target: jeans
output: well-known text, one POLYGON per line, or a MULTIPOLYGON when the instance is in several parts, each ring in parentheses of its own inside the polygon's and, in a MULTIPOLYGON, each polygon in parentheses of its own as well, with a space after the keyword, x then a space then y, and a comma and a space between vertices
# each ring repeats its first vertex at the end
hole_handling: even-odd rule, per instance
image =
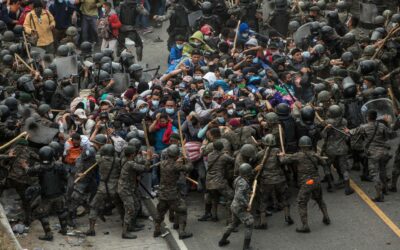
POLYGON ((156 10, 157 15, 159 15, 160 16, 165 14, 166 4, 166 0, 160 0, 158 1, 157 2, 157 7, 156 5, 157 12, 156 10))
POLYGON ((92 43, 95 42, 97 42, 98 38, 97 35, 97 31, 96 26, 97 16, 91 16, 83 15, 82 13, 81 19, 82 41, 88 41, 92 43))
POLYGON ((113 54, 114 58, 117 58, 118 46, 117 39, 105 40, 107 39, 102 39, 101 50, 102 51, 108 48, 108 49, 112 49, 114 51, 113 54))
MULTIPOLYGON (((150 26, 149 23, 149 16, 143 15, 138 15, 136 18, 136 22, 138 27, 147 28, 150 26)), ((151 8, 148 0, 145 0, 144 3, 144 7, 149 13, 151 8)))

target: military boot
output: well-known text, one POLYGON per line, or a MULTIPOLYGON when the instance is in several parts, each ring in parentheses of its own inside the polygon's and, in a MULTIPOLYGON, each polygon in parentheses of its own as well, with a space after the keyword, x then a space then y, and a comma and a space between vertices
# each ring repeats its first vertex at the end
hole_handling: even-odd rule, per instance
POLYGON ((75 228, 76 226, 76 212, 70 212, 68 213, 67 222, 68 226, 75 228))
POLYGON ((301 233, 309 233, 310 231, 310 229, 308 225, 307 215, 302 215, 300 216, 301 218, 302 226, 296 228, 296 232, 301 233))
POLYGON ((87 236, 94 236, 96 235, 95 230, 95 226, 96 220, 94 219, 89 219, 89 228, 87 232, 86 233, 87 236))
POLYGON ((397 192, 397 183, 399 176, 398 174, 392 174, 391 187, 390 185, 389 191, 393 192, 397 192))
POLYGON ((128 226, 128 232, 137 232, 143 230, 143 229, 145 226, 145 225, 137 223, 137 218, 133 219, 132 219, 128 226))
POLYGON ((212 204, 212 208, 211 212, 212 216, 211 220, 214 222, 215 222, 219 221, 218 214, 218 203, 214 202, 212 204))
POLYGON ((333 178, 331 174, 330 175, 326 175, 327 181, 326 180, 327 184, 327 192, 333 192, 334 190, 332 183, 333 185, 333 178))
POLYGON ((290 225, 294 224, 294 222, 290 215, 290 209, 287 205, 287 207, 284 207, 285 222, 289 225, 290 225))
POLYGON ((230 242, 231 241, 227 240, 230 234, 229 233, 225 233, 218 243, 219 246, 221 247, 229 244, 230 242))
POLYGON ((180 216, 179 221, 179 239, 183 239, 192 237, 193 235, 194 234, 185 231, 186 227, 186 218, 180 216))
POLYGON ((376 192, 376 197, 372 199, 375 202, 384 202, 384 196, 382 192, 382 188, 378 185, 375 186, 376 192))
POLYGON ((155 229, 153 233, 153 237, 159 237, 161 234, 161 224, 159 223, 155 223, 155 229))
POLYGON ((128 224, 124 223, 123 225, 122 238, 125 239, 136 239, 137 237, 137 236, 128 231, 128 224))
POLYGON ((263 213, 260 213, 260 223, 253 228, 258 229, 266 230, 268 228, 266 220, 266 216, 265 212, 261 212, 263 213))
POLYGON ((345 195, 350 195, 354 193, 354 191, 351 187, 350 185, 350 181, 349 180, 345 180, 344 182, 345 188, 345 195))
POLYGON ((53 235, 51 231, 49 223, 46 221, 41 221, 42 226, 45 233, 43 236, 41 236, 37 237, 41 240, 48 241, 52 241, 53 239, 53 235))
POLYGON ((67 220, 65 219, 59 219, 61 229, 60 227, 60 230, 57 232, 63 235, 66 235, 67 233, 67 220))
POLYGON ((212 204, 205 204, 205 214, 197 220, 200 221, 207 221, 211 219, 212 217, 211 211, 212 207, 212 204))
POLYGON ((320 207, 323 214, 323 220, 322 220, 325 225, 330 225, 331 223, 331 221, 329 217, 326 205, 321 207, 320 207))
POLYGON ((251 250, 252 248, 250 246, 251 238, 247 239, 249 238, 245 238, 244 241, 243 250, 251 250))

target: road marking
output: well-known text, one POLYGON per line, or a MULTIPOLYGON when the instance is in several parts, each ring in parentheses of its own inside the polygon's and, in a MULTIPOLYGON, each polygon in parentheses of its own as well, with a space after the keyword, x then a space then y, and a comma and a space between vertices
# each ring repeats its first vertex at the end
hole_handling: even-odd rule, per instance
POLYGON ((351 186, 359 196, 376 214, 400 239, 400 230, 398 226, 377 206, 374 201, 372 201, 368 195, 352 180, 350 178, 350 184, 351 186))
MULTIPOLYGON (((187 246, 186 245, 183 240, 181 240, 179 239, 179 235, 176 230, 173 229, 173 225, 172 223, 168 223, 168 224, 167 228, 173 236, 174 237, 179 248, 179 250, 188 250, 187 246)), ((165 223, 166 224, 167 226, 167 223, 165 223)))

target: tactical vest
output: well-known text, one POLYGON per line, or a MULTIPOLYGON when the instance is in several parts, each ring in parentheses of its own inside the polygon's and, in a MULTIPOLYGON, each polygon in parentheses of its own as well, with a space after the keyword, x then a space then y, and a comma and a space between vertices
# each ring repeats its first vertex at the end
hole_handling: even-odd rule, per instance
POLYGON ((40 176, 39 175, 39 180, 41 188, 41 191, 42 197, 47 198, 53 198, 61 195, 64 194, 65 190, 65 181, 63 180, 55 167, 56 167, 53 162, 53 165, 42 172, 40 176))
POLYGON ((363 117, 361 113, 362 102, 357 99, 351 99, 349 100, 343 100, 344 107, 344 116, 347 121, 347 126, 350 130, 357 127, 363 123, 363 117))
POLYGON ((189 26, 188 17, 186 10, 182 5, 178 4, 174 6, 174 14, 171 16, 170 21, 170 25, 167 30, 168 33, 172 33, 172 32, 185 35, 187 33, 185 32, 189 26))

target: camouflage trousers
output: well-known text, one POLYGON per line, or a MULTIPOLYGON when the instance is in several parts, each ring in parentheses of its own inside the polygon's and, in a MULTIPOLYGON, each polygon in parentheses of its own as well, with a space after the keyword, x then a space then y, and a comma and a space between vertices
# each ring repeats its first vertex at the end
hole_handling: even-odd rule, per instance
POLYGON ((94 178, 88 181, 84 180, 75 184, 73 187, 72 193, 70 199, 68 203, 68 211, 71 212, 75 212, 77 208, 81 205, 83 205, 87 204, 90 199, 96 194, 96 181, 94 178))
POLYGON ((350 178, 349 173, 349 167, 347 155, 328 155, 328 162, 327 166, 333 165, 336 169, 341 179, 343 176, 343 180, 347 181, 350 178))
POLYGON ((124 216, 124 211, 122 203, 120 197, 116 194, 118 193, 111 193, 109 194, 101 192, 98 191, 93 198, 90 204, 91 210, 90 208, 89 219, 91 220, 95 220, 98 216, 102 214, 107 202, 111 202, 114 204, 118 211, 122 219, 124 216))
POLYGON ((225 229, 224 234, 230 234, 242 223, 244 224, 245 228, 244 235, 245 233, 245 239, 251 239, 254 223, 254 218, 252 214, 243 209, 236 209, 231 207, 232 215, 232 220, 225 229))
POLYGON ((308 201, 309 203, 310 198, 316 201, 321 210, 326 209, 326 205, 323 199, 321 184, 318 182, 311 185, 305 184, 305 183, 300 185, 300 190, 299 190, 297 198, 298 210, 300 217, 301 220, 303 224, 307 224, 308 218, 307 207, 308 201))
POLYGON ((288 186, 286 182, 283 182, 275 184, 266 184, 261 182, 257 194, 259 202, 259 208, 260 212, 266 212, 268 205, 268 201, 270 201, 272 197, 277 203, 280 207, 284 208, 289 206, 288 200, 289 196, 288 190, 288 186))
POLYGON ((220 195, 221 196, 223 196, 229 206, 228 207, 230 206, 231 201, 232 201, 234 196, 234 192, 232 188, 228 185, 226 185, 222 188, 216 189, 208 189, 206 194, 205 195, 205 200, 206 204, 218 203, 220 195))
POLYGON ((387 186, 387 171, 386 166, 391 157, 388 152, 386 152, 379 150, 373 150, 375 151, 370 150, 368 153, 368 168, 370 177, 372 178, 375 184, 375 187, 381 190, 387 186))
POLYGON ((179 224, 186 223, 187 219, 187 208, 186 203, 183 199, 171 200, 162 200, 160 199, 157 205, 157 215, 155 219, 155 222, 161 224, 164 220, 165 214, 170 210, 172 210, 175 214, 175 216, 178 216, 178 220, 179 224))
POLYGON ((138 214, 141 206, 139 197, 136 191, 123 191, 118 193, 123 203, 124 209, 124 218, 123 220, 125 224, 128 224, 135 219, 138 214))
POLYGON ((60 221, 65 221, 67 217, 68 214, 66 209, 65 208, 65 199, 63 195, 53 198, 46 198, 42 197, 40 203, 36 209, 34 210, 34 214, 36 218, 40 220, 43 224, 43 222, 48 222, 48 218, 50 214, 50 213, 54 211, 57 215, 60 221))

